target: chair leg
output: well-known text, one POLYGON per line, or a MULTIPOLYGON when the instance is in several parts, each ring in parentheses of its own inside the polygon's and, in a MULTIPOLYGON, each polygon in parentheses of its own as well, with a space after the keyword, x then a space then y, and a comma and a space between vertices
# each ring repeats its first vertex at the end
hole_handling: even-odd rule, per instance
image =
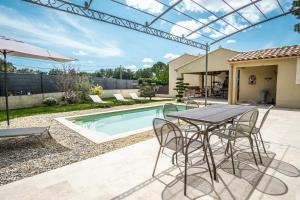
POLYGON ((253 148, 253 141, 251 137, 248 137, 250 145, 252 152, 254 160, 256 165, 258 166, 258 165, 255 154, 253 148))
POLYGON ((154 168, 152 175, 153 178, 155 173, 155 172, 157 165, 160 153, 161 153, 161 148, 163 147, 160 146, 157 156, 154 168))
POLYGON ((228 140, 230 152, 232 164, 233 170, 234 176, 235 174, 235 168, 233 156, 232 145, 230 140, 228 140))
POLYGON ((261 164, 263 164, 263 163, 260 152, 259 148, 256 137, 254 139, 257 149, 259 157, 261 164))
POLYGON ((264 143, 260 132, 258 133, 263 147, 265 153, 267 156, 267 151, 266 151, 264 143))
POLYGON ((185 158, 184 173, 184 196, 188 195, 187 194, 187 169, 188 155, 189 154, 185 153, 185 158))

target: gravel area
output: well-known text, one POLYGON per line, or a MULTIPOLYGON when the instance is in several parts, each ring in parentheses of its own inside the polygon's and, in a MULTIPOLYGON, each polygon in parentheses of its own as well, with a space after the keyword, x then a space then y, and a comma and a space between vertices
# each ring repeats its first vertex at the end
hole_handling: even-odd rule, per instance
MULTIPOLYGON (((99 144, 96 144, 56 121, 54 118, 63 117, 81 114, 85 114, 105 111, 139 107, 163 104, 162 101, 158 103, 154 103, 139 105, 121 106, 117 107, 88 110, 77 111, 61 113, 45 114, 13 119, 12 118, 10 127, 23 127, 46 126, 50 126, 50 132, 54 139, 50 139, 46 134, 41 140, 36 136, 14 138, 4 139, 0 139, 0 185, 2 185, 41 173, 67 165, 76 162, 102 154, 142 141, 146 140, 154 136, 153 131, 149 131, 114 140, 99 144)), ((6 122, 0 122, 0 128, 6 128, 6 122)))

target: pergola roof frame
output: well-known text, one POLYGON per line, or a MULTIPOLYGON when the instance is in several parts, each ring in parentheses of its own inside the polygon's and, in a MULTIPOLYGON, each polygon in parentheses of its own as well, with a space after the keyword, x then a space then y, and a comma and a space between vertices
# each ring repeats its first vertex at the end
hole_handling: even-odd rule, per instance
MULTIPOLYGON (((207 12, 213 15, 217 18, 207 23, 204 23, 193 17, 175 8, 182 0, 177 0, 174 4, 170 6, 164 3, 159 0, 154 0, 168 8, 157 16, 155 16, 142 10, 135 8, 134 9, 149 15, 152 15, 154 18, 150 23, 146 22, 145 25, 123 18, 96 10, 90 8, 93 0, 85 1, 83 6, 78 4, 72 3, 65 0, 23 0, 23 1, 34 4, 65 12, 76 15, 81 16, 92 19, 115 25, 140 32, 150 35, 162 38, 194 47, 205 50, 205 106, 207 105, 208 87, 207 88, 208 62, 208 54, 210 46, 222 40, 240 32, 261 24, 272 20, 289 14, 295 11, 295 10, 284 11, 283 7, 278 0, 276 0, 282 12, 281 14, 268 18, 255 3, 263 0, 253 0, 248 4, 236 9, 231 6, 226 0, 221 0, 232 9, 232 11, 223 15, 224 16, 219 17, 215 14, 207 9, 197 2, 197 3, 193 0, 189 0, 199 6, 207 12), (182 37, 149 26, 159 19, 167 21, 161 17, 172 9, 173 10, 203 25, 199 28, 187 34, 186 36, 182 35, 182 37), (239 29, 235 27, 236 31, 228 34, 224 33, 212 26, 209 26, 221 20, 229 25, 224 19, 224 18, 232 14, 237 14, 246 21, 249 25, 243 28, 239 29), (187 38, 192 34, 197 32, 204 28, 204 27, 208 27, 213 30, 224 35, 224 36, 209 43, 204 44, 187 38), (248 7, 254 5, 264 17, 265 19, 259 22, 253 23, 243 16, 239 11, 248 7)), ((119 4, 124 6, 124 3, 118 2, 119 4)), ((116 3, 117 3, 117 0, 110 0, 116 3)), ((125 6, 130 7, 129 4, 125 6)))

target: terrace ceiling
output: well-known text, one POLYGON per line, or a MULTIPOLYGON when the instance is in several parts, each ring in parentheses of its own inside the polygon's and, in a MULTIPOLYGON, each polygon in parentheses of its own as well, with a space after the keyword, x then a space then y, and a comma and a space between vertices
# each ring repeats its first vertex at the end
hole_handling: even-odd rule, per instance
POLYGON ((208 50, 209 46, 233 35, 274 19, 290 14, 292 11, 290 10, 292 2, 291 0, 100 0, 23 0, 23 1, 61 11, 112 24, 151 35, 170 40, 201 49, 208 50))

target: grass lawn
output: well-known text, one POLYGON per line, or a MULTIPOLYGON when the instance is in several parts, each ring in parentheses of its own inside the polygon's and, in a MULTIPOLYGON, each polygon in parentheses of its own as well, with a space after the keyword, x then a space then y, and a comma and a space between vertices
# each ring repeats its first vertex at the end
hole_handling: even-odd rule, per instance
MULTIPOLYGON (((53 113, 64 112, 80 110, 93 109, 97 108, 110 107, 122 105, 128 105, 144 103, 161 101, 163 100, 152 100, 125 102, 118 102, 116 101, 112 98, 104 99, 104 101, 106 101, 110 102, 108 105, 92 103, 92 102, 77 103, 71 104, 62 104, 51 106, 41 106, 28 108, 16 109, 10 110, 9 113, 10 119, 21 117, 34 115, 39 114, 53 113)), ((0 122, 6 120, 6 112, 1 110, 0 115, 0 122)))

